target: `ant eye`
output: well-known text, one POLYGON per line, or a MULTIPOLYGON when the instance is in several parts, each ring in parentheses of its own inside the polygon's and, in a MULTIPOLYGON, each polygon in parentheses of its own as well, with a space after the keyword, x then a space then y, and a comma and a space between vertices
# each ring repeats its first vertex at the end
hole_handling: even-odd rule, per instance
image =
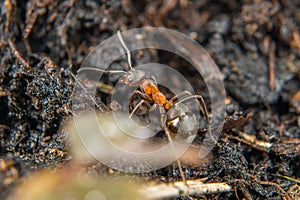
POLYGON ((129 76, 128 79, 129 82, 133 82, 133 80, 134 80, 132 76, 129 76))

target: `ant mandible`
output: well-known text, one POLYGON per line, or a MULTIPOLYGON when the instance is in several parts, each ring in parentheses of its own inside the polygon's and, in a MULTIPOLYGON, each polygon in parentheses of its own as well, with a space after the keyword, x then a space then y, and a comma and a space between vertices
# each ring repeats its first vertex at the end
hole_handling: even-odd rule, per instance
MULTIPOLYGON (((184 91, 179 93, 172 98, 168 100, 166 96, 159 90, 155 77, 152 76, 149 78, 146 77, 146 72, 143 70, 133 68, 131 62, 131 56, 130 52, 125 43, 121 35, 120 31, 118 31, 117 34, 119 40, 126 51, 127 57, 127 61, 130 68, 128 71, 118 70, 105 70, 98 68, 88 67, 80 68, 78 72, 89 70, 94 71, 98 71, 109 74, 116 73, 123 73, 123 79, 120 81, 130 86, 135 87, 139 86, 142 91, 135 90, 131 96, 129 105, 129 109, 130 117, 137 111, 139 107, 145 104, 150 108, 153 109, 157 106, 159 107, 159 111, 161 115, 161 124, 175 153, 175 149, 173 144, 172 137, 177 134, 183 134, 183 132, 190 134, 197 128, 197 121, 194 113, 186 106, 182 103, 192 100, 196 99, 201 111, 205 117, 205 119, 209 125, 209 118, 205 102, 201 95, 193 95, 188 91, 184 91), (141 99, 138 104, 134 108, 134 99, 137 94, 141 99), (178 99, 186 94, 188 96, 179 100, 178 99)), ((182 169, 181 164, 179 160, 177 160, 178 167, 182 178, 185 182, 185 176, 182 169)))

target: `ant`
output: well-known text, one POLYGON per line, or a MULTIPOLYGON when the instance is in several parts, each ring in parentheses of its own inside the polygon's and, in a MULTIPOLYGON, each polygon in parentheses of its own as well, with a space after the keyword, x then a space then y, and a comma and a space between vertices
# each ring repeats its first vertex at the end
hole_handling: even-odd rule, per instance
MULTIPOLYGON (((160 122, 170 143, 175 153, 175 149, 172 138, 177 134, 182 135, 187 135, 189 139, 194 139, 193 133, 197 128, 197 122, 195 114, 183 103, 193 100, 198 100, 197 102, 208 124, 209 124, 209 117, 205 102, 201 95, 193 95, 188 91, 183 91, 168 100, 165 94, 164 94, 159 90, 158 85, 154 76, 147 78, 145 70, 142 70, 133 68, 131 62, 131 54, 122 37, 122 36, 119 30, 117 34, 119 40, 127 55, 127 61, 130 69, 128 71, 118 70, 105 70, 97 68, 89 67, 80 68, 77 72, 85 71, 87 70, 100 72, 109 74, 118 73, 122 73, 124 74, 121 82, 133 87, 139 86, 141 91, 135 90, 131 96, 129 106, 130 117, 144 104, 146 104, 150 110, 154 110, 158 106, 161 117, 160 122), (134 108, 134 101, 136 96, 139 96, 141 99, 134 108), (180 99, 178 98, 187 95, 185 98, 180 99)), ((177 164, 183 181, 186 181, 184 173, 181 166, 180 160, 177 160, 177 164)))

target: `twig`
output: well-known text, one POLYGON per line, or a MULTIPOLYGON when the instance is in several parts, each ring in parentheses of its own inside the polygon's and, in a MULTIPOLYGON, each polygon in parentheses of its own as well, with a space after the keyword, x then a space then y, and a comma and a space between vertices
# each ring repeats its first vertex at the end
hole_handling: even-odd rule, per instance
POLYGON ((2 124, 0 124, 0 129, 7 129, 7 131, 10 127, 6 125, 2 124))
POLYGON ((18 61, 23 65, 23 67, 27 68, 25 69, 29 68, 29 63, 25 60, 20 52, 19 52, 14 43, 11 39, 10 37, 8 40, 8 43, 13 52, 13 53, 18 61))
POLYGON ((7 91, 2 91, 0 87, 0 97, 4 97, 9 95, 11 93, 7 91))
POLYGON ((162 22, 171 11, 175 9, 178 3, 178 0, 163 0, 163 5, 160 7, 155 15, 154 22, 155 26, 162 26, 163 24, 163 22, 162 22))
POLYGON ((256 137, 243 132, 240 132, 240 136, 244 138, 238 138, 240 137, 227 135, 225 136, 230 139, 236 140, 252 147, 260 151, 264 151, 264 152, 268 151, 268 149, 272 147, 272 145, 271 143, 256 139, 256 137))
POLYGON ((269 62, 269 85, 271 90, 275 90, 276 89, 275 80, 275 68, 274 64, 275 60, 275 45, 273 41, 270 41, 269 48, 268 56, 269 62))
POLYGON ((5 0, 4 5, 7 10, 6 16, 7 20, 6 18, 6 23, 5 25, 6 31, 10 31, 10 26, 12 19, 12 15, 14 10, 16 6, 16 2, 11 0, 5 0))
POLYGON ((45 1, 40 2, 34 1, 28 1, 26 5, 26 20, 25 24, 26 24, 23 37, 25 38, 23 39, 28 39, 30 34, 32 31, 37 20, 38 16, 44 15, 47 11, 47 7, 53 2, 49 0, 47 0, 45 1))
POLYGON ((246 140, 257 145, 261 147, 268 148, 268 149, 273 146, 272 145, 271 143, 260 140, 258 140, 255 136, 247 134, 248 133, 241 132, 239 133, 241 137, 242 137, 246 140))
POLYGON ((142 187, 139 191, 144 195, 148 197, 150 193, 151 195, 150 199, 158 199, 174 197, 182 196, 208 194, 227 192, 231 192, 233 191, 232 187, 225 183, 204 183, 200 180, 187 180, 186 182, 182 181, 175 182, 169 183, 163 183, 154 185, 146 185, 142 187))

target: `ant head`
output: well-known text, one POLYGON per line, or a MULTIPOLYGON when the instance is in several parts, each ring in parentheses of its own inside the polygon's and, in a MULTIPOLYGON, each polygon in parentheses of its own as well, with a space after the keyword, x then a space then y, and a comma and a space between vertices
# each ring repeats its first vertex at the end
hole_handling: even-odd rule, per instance
POLYGON ((132 70, 134 69, 130 70, 129 69, 128 73, 123 76, 124 79, 121 81, 130 86, 138 86, 140 85, 142 80, 146 78, 146 72, 142 70, 132 70))

